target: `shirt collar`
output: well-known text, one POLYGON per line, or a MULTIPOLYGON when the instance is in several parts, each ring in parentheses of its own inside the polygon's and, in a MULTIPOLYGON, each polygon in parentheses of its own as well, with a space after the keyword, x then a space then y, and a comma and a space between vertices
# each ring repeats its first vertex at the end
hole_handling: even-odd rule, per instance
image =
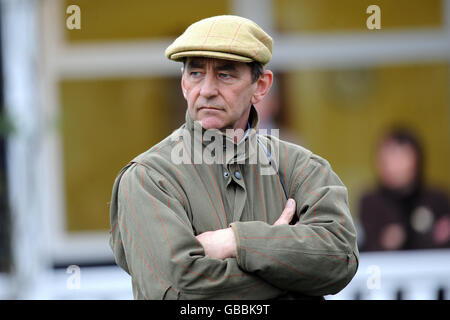
POLYGON ((250 122, 247 122, 247 128, 244 135, 240 141, 239 140, 238 144, 242 143, 242 141, 246 141, 245 140, 248 136, 251 128, 250 126, 250 122))

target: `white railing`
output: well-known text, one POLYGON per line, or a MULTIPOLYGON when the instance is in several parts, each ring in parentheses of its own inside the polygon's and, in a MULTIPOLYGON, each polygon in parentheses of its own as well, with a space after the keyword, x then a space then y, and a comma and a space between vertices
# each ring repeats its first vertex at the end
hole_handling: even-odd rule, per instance
POLYGON ((376 299, 384 299, 388 300, 397 299, 400 294, 402 299, 407 300, 423 299, 424 300, 436 300, 439 296, 439 292, 441 292, 441 298, 450 299, 450 249, 437 249, 433 250, 419 250, 388 252, 369 252, 360 254, 360 263, 357 273, 352 281, 346 288, 336 295, 325 297, 328 299, 365 299, 369 300, 376 299))
MULTIPOLYGON (((438 298, 440 290, 442 298, 450 299, 450 249, 437 250, 361 253, 358 272, 348 286, 338 294, 326 296, 326 300, 381 299, 391 300, 398 298, 400 293, 402 299, 409 300, 421 299, 428 300, 434 300, 438 298)), ((4 276, 0 278, 0 299, 94 299, 133 299, 130 277, 116 265, 106 267, 84 267, 52 270, 41 276, 31 290, 20 293, 16 296, 11 296, 8 287, 15 284, 4 276)))

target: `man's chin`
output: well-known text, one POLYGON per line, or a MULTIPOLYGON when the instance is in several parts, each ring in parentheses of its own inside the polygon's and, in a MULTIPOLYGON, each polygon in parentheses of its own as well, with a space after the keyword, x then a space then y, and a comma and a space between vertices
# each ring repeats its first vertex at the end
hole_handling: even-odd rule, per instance
POLYGON ((223 128, 223 123, 221 120, 214 117, 206 117, 198 121, 200 122, 200 123, 203 128, 208 130, 209 129, 217 129, 219 130, 223 128))

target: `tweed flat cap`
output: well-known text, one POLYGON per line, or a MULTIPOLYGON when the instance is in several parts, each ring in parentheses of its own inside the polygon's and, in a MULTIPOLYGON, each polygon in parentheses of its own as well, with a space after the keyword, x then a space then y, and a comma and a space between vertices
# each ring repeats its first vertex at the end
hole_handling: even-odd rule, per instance
POLYGON ((188 27, 183 34, 176 39, 165 51, 167 58, 176 61, 181 61, 183 58, 196 56, 246 62, 256 61, 264 65, 270 61, 272 54, 272 47, 273 41, 271 37, 260 28, 257 24, 250 20, 242 17, 229 15, 222 15, 208 18, 198 21, 188 27))

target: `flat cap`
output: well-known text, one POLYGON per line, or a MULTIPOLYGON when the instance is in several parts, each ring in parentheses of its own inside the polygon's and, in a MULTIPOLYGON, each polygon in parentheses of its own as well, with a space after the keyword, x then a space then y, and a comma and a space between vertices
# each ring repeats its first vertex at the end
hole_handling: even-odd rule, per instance
POLYGON ((192 57, 196 56, 246 62, 258 61, 263 65, 268 63, 272 56, 273 39, 254 22, 248 19, 242 17, 230 15, 222 15, 208 18, 198 21, 188 27, 183 34, 176 39, 165 51, 165 55, 170 59, 176 61, 180 61, 186 57, 192 57))

